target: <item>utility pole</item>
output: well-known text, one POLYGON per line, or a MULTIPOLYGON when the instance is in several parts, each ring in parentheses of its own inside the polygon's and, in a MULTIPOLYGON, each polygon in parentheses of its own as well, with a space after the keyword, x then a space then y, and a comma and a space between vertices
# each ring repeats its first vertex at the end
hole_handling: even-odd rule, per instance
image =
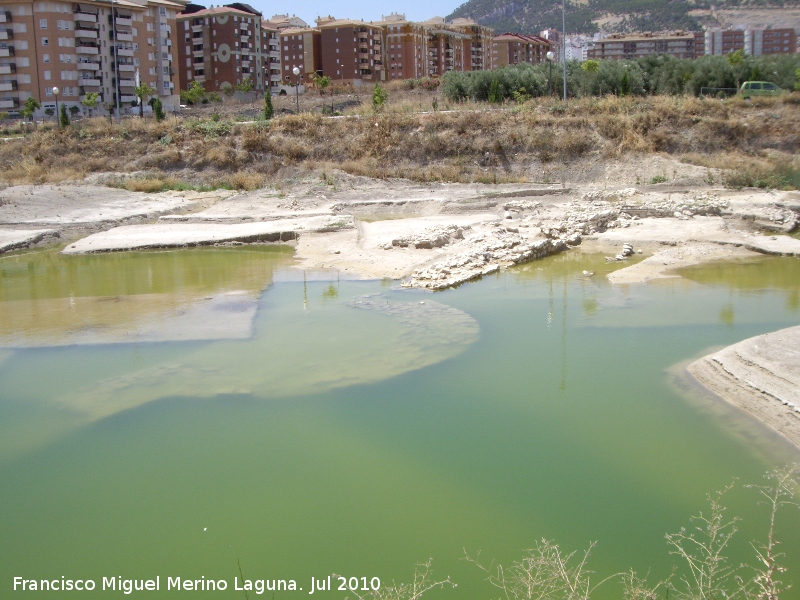
POLYGON ((566 37, 565 14, 565 0, 562 0, 562 28, 561 41, 563 57, 563 99, 566 103, 567 97, 567 76, 566 53, 566 37))
POLYGON ((113 65, 115 96, 116 103, 117 120, 118 126, 121 121, 119 73, 119 65, 116 32, 116 19, 114 5, 114 0, 111 0, 111 16, 112 38, 114 50, 114 67, 113 65))

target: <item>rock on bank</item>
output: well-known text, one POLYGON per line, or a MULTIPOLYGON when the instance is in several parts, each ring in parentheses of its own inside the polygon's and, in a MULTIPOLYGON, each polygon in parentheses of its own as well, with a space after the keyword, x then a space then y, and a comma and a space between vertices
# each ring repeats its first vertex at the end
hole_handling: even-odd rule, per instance
POLYGON ((758 419, 788 439, 794 445, 800 449, 800 325, 745 340, 702 358, 688 366, 688 371, 704 386, 722 398, 758 419))

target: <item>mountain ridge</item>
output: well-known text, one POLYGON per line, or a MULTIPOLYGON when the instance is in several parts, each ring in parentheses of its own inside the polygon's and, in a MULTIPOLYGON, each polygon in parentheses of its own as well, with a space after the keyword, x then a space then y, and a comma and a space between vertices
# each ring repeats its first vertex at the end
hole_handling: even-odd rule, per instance
MULTIPOLYGON (((789 9, 800 9, 800 0, 715 0, 712 4, 711 0, 585 0, 581 2, 566 1, 566 31, 571 34, 577 33, 590 34, 600 31, 609 33, 620 32, 672 30, 700 30, 705 25, 715 26, 715 12, 736 9, 758 10, 789 9)), ((535 34, 546 28, 562 29, 562 5, 556 0, 469 0, 453 11, 447 18, 467 17, 494 28, 496 32, 511 31, 530 34, 535 34)))

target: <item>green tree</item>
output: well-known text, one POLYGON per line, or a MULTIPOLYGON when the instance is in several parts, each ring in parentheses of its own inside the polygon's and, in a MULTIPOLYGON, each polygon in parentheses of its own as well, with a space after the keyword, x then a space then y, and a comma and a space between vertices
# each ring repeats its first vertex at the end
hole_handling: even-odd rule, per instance
POLYGON ((41 105, 32 95, 26 99, 21 111, 24 118, 28 119, 33 120, 33 116, 36 110, 41 109, 41 105))
POLYGON ((187 89, 181 92, 181 99, 184 100, 193 105, 199 105, 205 97, 206 93, 203 84, 197 81, 192 81, 187 89))
POLYGON ((623 73, 621 79, 620 78, 619 92, 621 96, 626 96, 630 95, 631 91, 631 84, 629 75, 627 69, 623 73))
POLYGON ((161 100, 156 95, 150 99, 148 103, 153 110, 156 121, 163 121, 166 116, 163 110, 163 106, 161 100))
POLYGON ((795 75, 796 81, 794 87, 794 89, 800 91, 800 68, 795 69, 795 75))
POLYGON ((227 82, 226 82, 222 84, 221 89, 222 93, 229 98, 233 96, 235 90, 231 84, 227 82))
POLYGON ((588 73, 596 74, 600 67, 600 62, 596 60, 591 59, 584 61, 581 65, 581 69, 588 73))
POLYGON ((594 95, 596 92, 602 94, 602 89, 595 90, 595 84, 598 83, 598 76, 597 74, 600 68, 600 62, 596 60, 591 59, 581 63, 581 69, 585 75, 581 77, 582 89, 582 94, 585 96, 594 95))
POLYGON ((253 87, 253 83, 249 76, 244 78, 236 86, 236 91, 243 93, 248 93, 252 91, 253 87))
POLYGON ((142 82, 134 88, 134 92, 139 100, 139 106, 140 118, 144 118, 144 109, 143 111, 144 104, 148 102, 149 98, 155 94, 157 90, 142 82))
POLYGON ((274 115, 274 110, 272 102, 272 93, 268 90, 265 96, 265 100, 264 115, 265 120, 270 120, 274 115))
POLYGON ((84 98, 81 102, 81 104, 89 109, 91 115, 91 110, 95 108, 98 104, 99 100, 99 93, 95 92, 87 92, 84 98))
POLYGON ((68 115, 67 108, 66 104, 62 103, 60 107, 59 125, 61 129, 67 128, 70 124, 70 120, 68 115))
POLYGON ((327 76, 321 76, 318 74, 314 74, 314 82, 320 91, 320 95, 324 95, 326 89, 331 85, 332 81, 331 77, 327 76))
POLYGON ((726 57, 733 71, 734 71, 737 83, 737 91, 741 86, 741 74, 742 68, 745 64, 746 56, 743 49, 739 49, 730 53, 726 57))
POLYGON ((498 104, 502 103, 503 99, 499 80, 496 76, 492 81, 489 91, 488 96, 488 101, 493 104, 498 104))
POLYGON ((223 101, 223 99, 221 95, 217 92, 210 92, 208 95, 208 100, 211 102, 215 103, 219 103, 223 101))
POLYGON ((388 99, 388 93, 385 88, 381 87, 377 81, 373 90, 372 98, 372 102, 373 110, 377 111, 381 109, 388 99))
MULTIPOLYGON (((324 95, 325 91, 332 83, 331 77, 327 76, 321 76, 318 74, 314 74, 314 82, 317 86, 320 92, 320 95, 324 95)), ((331 115, 334 111, 333 102, 333 94, 331 94, 331 115)))

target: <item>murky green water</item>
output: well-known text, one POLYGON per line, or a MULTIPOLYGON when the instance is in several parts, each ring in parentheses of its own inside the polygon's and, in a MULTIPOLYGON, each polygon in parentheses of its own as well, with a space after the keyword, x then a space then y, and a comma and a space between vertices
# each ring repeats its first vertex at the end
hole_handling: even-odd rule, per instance
MULTIPOLYGON (((288 271, 291 255, 274 249, 249 247, 77 257, 41 252, 0 257, 0 411, 0 597, 11 597, 12 578, 144 578, 173 576, 234 580, 240 560, 245 577, 295 579, 308 591, 310 578, 334 573, 409 581, 415 563, 432 558, 436 575, 451 575, 460 587, 429 595, 446 598, 497 597, 475 568, 460 559, 464 549, 507 564, 543 537, 571 550, 598 541, 590 564, 598 578, 630 567, 662 577, 673 565, 663 535, 689 524, 689 516, 705 509, 704 496, 735 479, 758 484, 764 471, 798 456, 776 436, 682 382, 673 366, 717 347, 800 322, 800 259, 773 259, 685 270, 684 277, 641 286, 611 287, 602 276, 609 268, 600 257, 567 253, 440 294, 403 291, 378 282, 339 281, 335 275, 288 271)), ((764 532, 765 509, 757 506, 754 493, 739 486, 726 497, 730 512, 742 517, 731 561, 750 559, 749 542, 764 532)), ((785 511, 778 521, 790 577, 799 584, 784 598, 800 598, 800 511, 785 511)), ((597 598, 618 597, 618 587, 600 589, 597 598)), ((212 597, 242 597, 231 589, 212 597)))

